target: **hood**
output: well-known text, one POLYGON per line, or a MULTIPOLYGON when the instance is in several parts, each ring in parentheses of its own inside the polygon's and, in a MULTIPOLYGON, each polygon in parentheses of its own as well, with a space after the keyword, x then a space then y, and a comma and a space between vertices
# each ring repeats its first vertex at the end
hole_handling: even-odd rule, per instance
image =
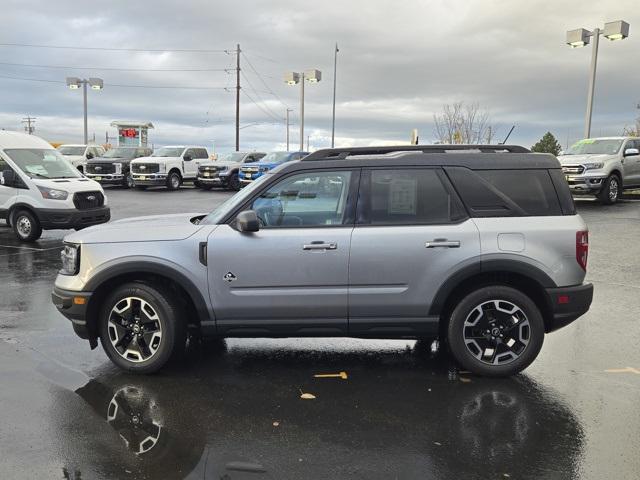
POLYGON ((617 159, 617 155, 601 154, 583 154, 579 155, 562 155, 557 157, 561 164, 562 165, 577 165, 585 163, 594 162, 601 162, 606 161, 612 159, 617 159))
POLYGON ((147 157, 139 157, 133 160, 132 159, 132 163, 163 163, 172 160, 182 160, 182 158, 180 157, 153 157, 149 156, 147 157))
POLYGON ((87 163, 112 163, 117 162, 119 163, 127 160, 123 157, 95 157, 95 158, 88 160, 87 163))
POLYGON ((161 215, 129 218, 87 228, 67 236, 63 239, 67 242, 83 244, 104 243, 116 243, 162 241, 174 241, 186 239, 204 227, 194 224, 190 220, 195 217, 207 214, 201 213, 181 213, 183 214, 161 215))
POLYGON ((90 191, 99 191, 104 194, 103 188, 99 183, 84 177, 78 178, 50 179, 32 178, 32 182, 36 185, 48 188, 52 188, 66 191, 72 194, 77 192, 90 191))

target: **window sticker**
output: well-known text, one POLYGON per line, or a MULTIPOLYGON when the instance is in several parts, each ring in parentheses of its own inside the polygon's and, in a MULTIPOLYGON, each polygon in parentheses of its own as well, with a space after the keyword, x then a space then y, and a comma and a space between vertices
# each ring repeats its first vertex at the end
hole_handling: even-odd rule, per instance
POLYGON ((393 178, 390 185, 389 192, 389 201, 388 210, 389 214, 396 214, 415 215, 417 207, 417 179, 405 179, 393 178))

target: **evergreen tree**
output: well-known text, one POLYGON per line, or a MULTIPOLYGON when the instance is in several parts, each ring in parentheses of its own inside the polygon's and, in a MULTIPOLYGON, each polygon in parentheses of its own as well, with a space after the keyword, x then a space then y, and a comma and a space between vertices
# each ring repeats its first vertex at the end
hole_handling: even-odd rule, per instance
POLYGON ((544 153, 550 153, 554 155, 558 155, 562 149, 560 144, 551 132, 546 132, 541 140, 536 143, 531 149, 533 152, 544 153))

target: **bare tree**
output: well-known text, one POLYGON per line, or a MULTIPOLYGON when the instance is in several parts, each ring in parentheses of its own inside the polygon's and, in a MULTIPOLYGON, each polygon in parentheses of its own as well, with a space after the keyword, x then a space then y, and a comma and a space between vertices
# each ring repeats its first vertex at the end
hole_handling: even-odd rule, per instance
POLYGON ((478 102, 467 104, 463 102, 455 102, 457 103, 443 105, 443 109, 441 114, 434 114, 435 135, 439 143, 450 144, 474 144, 491 143, 495 133, 495 129, 490 125, 488 112, 480 109, 478 102))

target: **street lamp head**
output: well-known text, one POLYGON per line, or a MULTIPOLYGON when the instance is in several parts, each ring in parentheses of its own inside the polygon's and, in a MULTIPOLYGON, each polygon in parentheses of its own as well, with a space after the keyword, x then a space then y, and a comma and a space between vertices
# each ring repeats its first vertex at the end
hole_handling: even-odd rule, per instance
POLYGON ((91 87, 91 89, 95 90, 99 90, 103 89, 104 83, 103 85, 103 80, 99 78, 89 78, 89 83, 91 87))
POLYGON ((284 76, 284 82, 289 85, 294 85, 299 83, 300 79, 300 74, 296 72, 286 72, 284 76))
POLYGON ((582 28, 568 31, 567 30, 566 39, 566 43, 573 48, 581 47, 589 44, 590 40, 591 32, 585 29, 582 28))
POLYGON ((626 21, 619 21, 609 22, 605 24, 603 35, 608 39, 612 41, 621 40, 629 36, 629 25, 626 21))
POLYGON ((71 89, 79 89, 80 87, 81 81, 79 78, 75 77, 68 77, 67 76, 66 81, 67 86, 71 89))
POLYGON ((310 69, 312 70, 307 70, 304 75, 306 80, 311 83, 316 83, 320 81, 322 76, 321 71, 320 71, 316 69, 310 69))

